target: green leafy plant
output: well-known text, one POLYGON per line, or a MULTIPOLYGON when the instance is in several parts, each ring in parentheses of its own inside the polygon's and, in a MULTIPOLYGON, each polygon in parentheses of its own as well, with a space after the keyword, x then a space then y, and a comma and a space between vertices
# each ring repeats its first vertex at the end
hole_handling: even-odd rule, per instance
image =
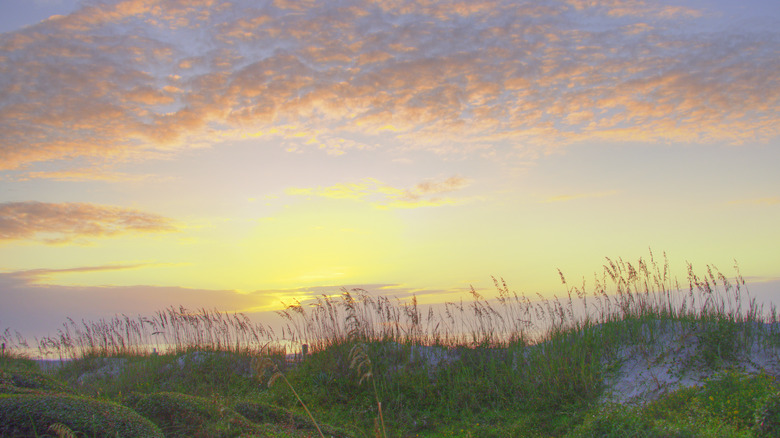
POLYGON ((724 363, 730 363, 736 361, 739 350, 743 340, 742 335, 745 329, 738 323, 733 321, 722 315, 711 318, 704 319, 701 323, 697 325, 698 333, 697 332, 698 344, 701 358, 706 365, 712 368, 724 363))
POLYGON ((598 437, 602 438, 643 437, 648 437, 653 425, 649 419, 641 414, 637 409, 630 408, 618 405, 607 405, 588 415, 582 425, 578 426, 571 434, 572 438, 598 437))
POLYGON ((14 395, 0 395, 0 436, 18 436, 22 434, 32 435, 37 431, 43 431, 55 424, 61 424, 71 429, 85 433, 92 437, 112 438, 116 436, 131 436, 164 437, 160 429, 131 409, 112 402, 62 394, 16 394, 14 395))
POLYGON ((754 423, 754 414, 759 408, 759 404, 770 394, 774 386, 774 379, 766 374, 752 375, 733 370, 729 370, 706 381, 703 387, 696 397, 699 404, 702 408, 722 422, 741 428, 748 428, 754 423))
POLYGON ((776 390, 764 398, 755 413, 755 421, 754 428, 758 437, 767 438, 780 436, 780 391, 776 390))
POLYGON ((249 434, 258 432, 257 426, 232 409, 212 399, 184 394, 168 392, 158 392, 151 394, 131 394, 126 397, 125 402, 138 412, 151 420, 162 429, 167 437, 223 438, 236 437, 242 434, 249 434))

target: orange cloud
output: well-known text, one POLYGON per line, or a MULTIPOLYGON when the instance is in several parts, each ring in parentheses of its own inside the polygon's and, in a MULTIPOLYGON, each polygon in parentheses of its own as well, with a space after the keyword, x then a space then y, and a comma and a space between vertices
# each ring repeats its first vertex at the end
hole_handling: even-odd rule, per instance
POLYGON ((104 2, 0 36, 0 170, 19 169, 45 162, 85 158, 107 162, 158 157, 187 148, 210 146, 254 132, 273 132, 282 147, 293 152, 317 147, 336 155, 379 144, 398 149, 425 149, 444 154, 506 149, 554 149, 578 140, 620 139, 623 132, 629 140, 738 143, 768 140, 779 135, 780 95, 776 45, 763 32, 744 29, 736 35, 679 32, 681 24, 694 29, 703 12, 677 5, 637 0, 571 0, 560 2, 349 0, 336 7, 325 1, 291 2, 282 0, 262 5, 250 2, 123 0, 104 2), (597 29, 591 17, 599 16, 597 29))
POLYGON ((633 16, 646 17, 654 17, 667 19, 676 18, 694 18, 701 17, 704 13, 700 10, 695 9, 682 6, 666 5, 653 1, 648 2, 641 0, 568 0, 566 2, 578 10, 591 10, 603 13, 608 16, 615 17, 633 16))
POLYGON ((131 174, 120 172, 115 172, 108 169, 84 168, 79 168, 75 169, 66 169, 54 171, 33 171, 24 173, 15 180, 22 181, 32 179, 49 179, 57 181, 105 181, 109 182, 130 181, 140 181, 154 179, 158 180, 161 178, 152 175, 144 174, 131 174))
POLYGON ((155 214, 125 208, 84 203, 9 202, 0 204, 0 241, 25 240, 36 240, 51 244, 67 243, 79 238, 106 237, 129 233, 169 232, 177 230, 172 220, 155 214))
POLYGON ((45 282, 49 280, 54 276, 71 273, 84 273, 136 269, 151 266, 150 264, 133 264, 131 265, 114 265, 92 266, 70 268, 58 269, 37 269, 18 271, 8 274, 9 277, 20 279, 31 284, 45 282))
POLYGON ((405 190, 405 197, 411 200, 419 199, 425 196, 442 194, 458 190, 464 188, 469 185, 470 181, 464 178, 455 176, 441 181, 425 181, 414 186, 414 188, 405 190))

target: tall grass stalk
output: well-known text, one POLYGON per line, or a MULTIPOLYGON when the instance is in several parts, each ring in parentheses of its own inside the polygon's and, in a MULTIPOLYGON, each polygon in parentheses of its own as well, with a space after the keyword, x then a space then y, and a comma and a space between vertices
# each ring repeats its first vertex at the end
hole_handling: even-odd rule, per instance
POLYGON ((9 327, 4 330, 5 331, 0 332, 0 358, 8 358, 23 357, 27 355, 30 347, 25 337, 17 331, 12 332, 9 327))
MULTIPOLYGON (((436 375, 439 384, 420 380, 414 383, 439 393, 465 386, 466 381, 487 382, 485 399, 468 401, 477 410, 504 400, 521 400, 550 407, 574 399, 591 400, 601 390, 603 358, 617 355, 618 348, 626 343, 642 343, 667 321, 677 321, 694 326, 707 364, 732 358, 734 349, 758 333, 754 330, 758 324, 778 322, 776 310, 767 311, 751 299, 737 265, 735 278, 731 281, 714 266, 707 266, 702 276, 688 263, 686 287, 672 278, 666 253, 659 264, 651 251, 650 256, 635 263, 607 258, 601 273, 596 274, 589 293, 584 279, 581 286, 572 286, 559 271, 565 295, 548 299, 539 295, 532 298, 511 291, 503 279, 493 278, 496 293, 488 299, 485 292, 470 288, 468 301, 447 302, 439 307, 419 305, 415 297, 405 301, 374 296, 362 289, 342 290, 339 296, 320 295, 307 303, 296 302, 279 312, 286 324, 282 331, 284 338, 312 346, 313 358, 320 352, 350 351, 349 346, 362 343, 381 361, 372 365, 389 372, 402 363, 414 363, 415 350, 424 356, 419 366, 436 375), (400 350, 409 352, 403 357, 397 358, 400 350)), ((381 379, 387 388, 395 388, 389 399, 403 398, 403 391, 419 391, 393 379, 392 373, 385 372, 381 379)), ((322 367, 340 362, 323 358, 322 367)), ((473 395, 453 394, 455 400, 462 396, 473 400, 473 395)), ((776 336, 778 324, 771 324, 773 332, 776 336)))
POLYGON ((273 373, 268 382, 268 388, 272 387, 275 381, 281 378, 293 394, 298 402, 303 408, 322 438, 325 438, 322 430, 307 406, 303 401, 293 386, 284 374, 279 368, 277 364, 267 356, 258 356, 253 364, 257 372, 257 376, 264 376, 266 369, 271 369, 273 373))
MULTIPOLYGON (((371 360, 366 351, 365 344, 359 343, 354 345, 350 353, 350 368, 356 370, 359 376, 359 385, 366 380, 371 380, 373 392, 375 399, 381 428, 382 438, 387 438, 387 434, 384 419, 381 402, 375 380, 373 377, 373 369, 371 360)), ((378 431, 376 436, 379 436, 378 431)))
POLYGON ((183 307, 170 307, 150 317, 142 316, 132 318, 126 315, 117 315, 112 318, 77 322, 69 317, 55 336, 47 336, 38 340, 38 351, 45 356, 56 354, 60 359, 93 356, 144 355, 154 351, 178 353, 197 349, 202 350, 241 352, 257 352, 270 340, 277 339, 271 326, 254 323, 245 314, 203 309, 191 311, 183 307))
POLYGON ((294 301, 278 312, 283 325, 277 334, 269 327, 251 322, 248 316, 201 309, 196 311, 171 307, 148 317, 118 316, 93 322, 68 320, 55 336, 39 339, 39 351, 66 357, 148 354, 152 348, 162 351, 221 350, 254 354, 270 343, 308 344, 310 353, 307 359, 281 376, 308 413, 294 386, 316 395, 318 388, 326 388, 326 396, 356 399, 355 394, 376 400, 382 436, 387 436, 386 425, 398 424, 397 416, 410 404, 425 409, 476 413, 513 406, 519 409, 551 410, 573 403, 590 403, 601 393, 605 358, 618 357, 620 348, 627 343, 643 345, 672 327, 684 327, 696 340, 707 366, 735 359, 739 347, 756 341, 778 346, 780 337, 776 308, 765 309, 752 299, 735 263, 736 276, 730 280, 713 265, 698 272, 688 263, 686 283, 673 279, 666 254, 658 261, 651 251, 648 259, 640 258, 637 263, 608 258, 591 283, 571 284, 559 270, 563 292, 551 300, 538 294, 529 296, 512 291, 502 278, 493 278, 494 293, 471 287, 466 298, 437 305, 422 306, 414 296, 405 300, 374 295, 363 289, 342 289, 338 295, 321 295, 305 301, 294 301), (356 368, 359 376, 357 384, 349 381, 356 368), (371 388, 359 387, 366 378, 371 378, 371 388), (321 374, 325 377, 313 383, 311 375, 321 374))
POLYGON ((287 322, 282 332, 284 339, 311 345, 314 350, 326 349, 333 345, 347 343, 356 336, 349 328, 358 327, 358 339, 429 345, 505 346, 518 343, 531 344, 544 341, 555 333, 616 321, 652 319, 711 319, 724 318, 739 323, 777 321, 776 312, 767 313, 751 299, 737 267, 737 275, 733 283, 714 266, 707 266, 705 276, 697 275, 689 263, 687 289, 671 278, 665 254, 663 267, 658 265, 651 251, 649 262, 641 258, 637 264, 607 258, 601 276, 595 275, 593 292, 587 293, 584 281, 581 287, 569 285, 561 272, 560 276, 566 292, 565 298, 547 299, 541 295, 531 298, 510 291, 503 279, 493 278, 497 294, 489 299, 472 287, 469 293, 471 301, 447 302, 438 311, 432 306, 423 311, 414 296, 407 302, 372 295, 363 289, 342 290, 339 296, 320 295, 307 303, 295 302, 277 313, 287 322))

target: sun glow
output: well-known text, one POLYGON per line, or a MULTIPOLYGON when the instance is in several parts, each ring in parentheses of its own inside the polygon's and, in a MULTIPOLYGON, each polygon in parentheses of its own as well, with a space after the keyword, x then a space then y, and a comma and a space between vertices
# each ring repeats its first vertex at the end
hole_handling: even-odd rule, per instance
POLYGON ((737 259, 746 278, 779 279, 776 243, 779 239, 780 86, 777 7, 761 0, 735 2, 561 1, 347 1, 339 8, 324 0, 302 2, 107 0, 84 6, 55 7, 55 2, 11 2, 0 18, 0 56, 4 91, 0 93, 0 323, 23 328, 89 312, 101 315, 172 305, 218 305, 224 310, 278 308, 280 302, 361 287, 433 303, 475 290, 490 293, 494 275, 522 292, 547 296, 564 292, 556 269, 573 279, 592 278, 605 257, 637 258, 665 250, 676 263, 730 267, 737 259))

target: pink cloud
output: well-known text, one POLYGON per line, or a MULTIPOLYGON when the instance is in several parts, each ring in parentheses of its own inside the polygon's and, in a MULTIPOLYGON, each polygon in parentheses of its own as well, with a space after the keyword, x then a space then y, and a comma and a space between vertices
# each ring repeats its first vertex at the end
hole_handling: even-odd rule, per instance
POLYGON ((130 233, 171 232, 176 230, 172 220, 158 215, 133 209, 82 203, 9 202, 0 204, 0 241, 27 240, 37 240, 52 244, 66 243, 81 238, 107 237, 130 233))
POLYGON ((780 134, 777 122, 780 99, 776 44, 748 28, 735 35, 676 32, 682 21, 692 28, 702 13, 684 7, 637 0, 571 0, 567 2, 372 1, 350 0, 334 8, 329 2, 275 2, 261 7, 252 2, 125 0, 91 4, 74 13, 0 36, 0 170, 19 169, 45 162, 83 158, 108 162, 156 157, 192 147, 215 146, 248 131, 274 132, 283 148, 300 151, 313 146, 338 155, 371 144, 391 144, 400 149, 427 149, 437 153, 472 153, 473 146, 553 149, 575 141, 614 138, 625 132, 630 140, 741 143, 749 140, 764 141, 780 134), (599 30, 587 24, 592 16, 599 16, 599 30), (304 139, 297 135, 302 131, 317 133, 304 139))

